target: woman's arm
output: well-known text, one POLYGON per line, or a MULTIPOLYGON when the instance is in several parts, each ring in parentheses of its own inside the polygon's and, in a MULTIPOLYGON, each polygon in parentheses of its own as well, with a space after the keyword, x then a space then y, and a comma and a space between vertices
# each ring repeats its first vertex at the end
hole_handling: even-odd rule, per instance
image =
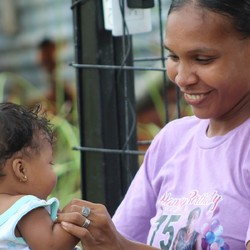
POLYGON ((17 227, 22 236, 25 240, 30 248, 34 250, 42 250, 46 249, 61 250, 72 250, 80 240, 71 234, 70 234, 63 229, 59 223, 54 223, 45 208, 38 208, 31 211, 20 220, 17 227))
POLYGON ((79 238, 80 238, 85 250, 146 250, 150 250, 157 249, 152 247, 125 239, 116 229, 109 214, 104 206, 100 204, 96 204, 85 201, 79 200, 74 200, 58 215, 58 220, 66 231, 79 238), (88 218, 91 222, 87 229, 82 227, 86 218, 82 216, 81 211, 83 206, 91 207, 91 212, 88 218))
POLYGON ((248 241, 246 250, 250 250, 250 241, 248 241))

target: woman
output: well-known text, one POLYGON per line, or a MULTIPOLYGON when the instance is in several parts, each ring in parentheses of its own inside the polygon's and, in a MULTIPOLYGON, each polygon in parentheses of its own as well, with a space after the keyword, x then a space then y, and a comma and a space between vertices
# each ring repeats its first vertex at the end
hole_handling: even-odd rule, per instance
POLYGON ((140 242, 161 249, 172 249, 178 231, 185 226, 189 214, 195 207, 199 207, 201 212, 197 222, 196 230, 202 237, 200 246, 189 246, 194 249, 221 249, 241 250, 245 249, 250 237, 249 223, 250 219, 250 181, 249 174, 250 145, 249 141, 250 131, 250 80, 249 76, 250 60, 250 0, 172 0, 166 26, 165 46, 169 53, 167 63, 167 73, 169 77, 180 89, 183 93, 187 103, 191 105, 194 116, 186 117, 168 123, 154 139, 145 157, 144 162, 133 181, 123 201, 117 210, 113 218, 113 223, 103 206, 78 201, 77 213, 66 213, 59 219, 76 224, 62 224, 65 230, 81 238, 83 244, 86 249, 154 249, 134 242, 140 242), (83 222, 80 213, 77 221, 71 217, 80 212, 82 206, 87 206, 91 208, 90 225, 87 229, 79 227, 83 222))

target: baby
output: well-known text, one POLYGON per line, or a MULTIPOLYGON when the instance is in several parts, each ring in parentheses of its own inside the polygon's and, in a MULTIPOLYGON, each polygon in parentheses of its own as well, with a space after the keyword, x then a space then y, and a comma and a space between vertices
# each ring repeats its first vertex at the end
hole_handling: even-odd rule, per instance
POLYGON ((40 114, 41 106, 31 109, 26 108, 22 106, 10 103, 1 103, 0 106, 0 249, 29 249, 40 250, 73 249, 79 240, 65 231, 59 223, 55 223, 57 213, 59 206, 59 201, 55 198, 47 199, 55 186, 58 178, 53 170, 53 155, 52 146, 54 137, 52 127, 46 117, 40 114))

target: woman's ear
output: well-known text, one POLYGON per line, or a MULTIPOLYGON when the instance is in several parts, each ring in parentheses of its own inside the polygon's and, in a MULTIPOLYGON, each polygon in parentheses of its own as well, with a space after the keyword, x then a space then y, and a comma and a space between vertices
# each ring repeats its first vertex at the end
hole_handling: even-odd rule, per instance
POLYGON ((22 158, 15 158, 12 163, 12 166, 14 174, 20 182, 26 182, 28 179, 26 175, 26 170, 24 162, 22 158))

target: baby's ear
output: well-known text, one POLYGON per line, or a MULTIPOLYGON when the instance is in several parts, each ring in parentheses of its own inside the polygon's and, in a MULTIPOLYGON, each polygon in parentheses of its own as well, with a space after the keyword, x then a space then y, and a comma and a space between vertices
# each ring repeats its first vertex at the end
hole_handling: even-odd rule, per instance
POLYGON ((26 170, 24 164, 24 162, 22 158, 15 158, 12 162, 12 166, 14 174, 20 182, 25 182, 27 181, 26 170))

